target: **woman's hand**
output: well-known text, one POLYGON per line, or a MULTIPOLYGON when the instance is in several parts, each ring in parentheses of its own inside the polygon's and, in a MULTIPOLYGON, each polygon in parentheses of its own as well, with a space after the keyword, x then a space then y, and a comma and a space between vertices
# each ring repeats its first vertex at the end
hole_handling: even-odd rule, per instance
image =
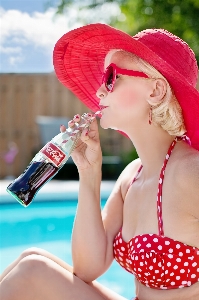
MULTIPOLYGON (((83 170, 86 170, 94 168, 100 168, 101 170, 102 158, 102 154, 99 137, 98 125, 96 120, 95 118, 91 124, 90 124, 89 128, 87 128, 83 130, 80 138, 74 150, 73 151, 71 156, 78 169, 79 172, 83 170)), ((74 124, 80 121, 80 115, 75 115, 73 119, 74 120, 72 120, 68 122, 68 126, 72 128, 74 124)), ((61 124, 60 131, 63 132, 67 129, 66 128, 63 124, 62 126, 61 124)))

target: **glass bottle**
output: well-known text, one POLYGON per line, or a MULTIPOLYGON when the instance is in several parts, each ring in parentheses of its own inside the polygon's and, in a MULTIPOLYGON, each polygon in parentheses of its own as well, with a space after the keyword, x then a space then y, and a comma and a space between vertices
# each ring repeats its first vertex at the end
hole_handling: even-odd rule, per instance
POLYGON ((76 144, 80 137, 81 133, 83 129, 89 127, 89 126, 95 117, 100 115, 100 111, 94 114, 86 113, 82 115, 79 122, 74 124, 72 128, 70 127, 64 132, 57 135, 40 150, 35 156, 27 167, 22 174, 11 183, 7 188, 7 192, 13 196, 19 203, 26 207, 30 204, 40 189, 57 174, 67 161, 76 145, 76 144))

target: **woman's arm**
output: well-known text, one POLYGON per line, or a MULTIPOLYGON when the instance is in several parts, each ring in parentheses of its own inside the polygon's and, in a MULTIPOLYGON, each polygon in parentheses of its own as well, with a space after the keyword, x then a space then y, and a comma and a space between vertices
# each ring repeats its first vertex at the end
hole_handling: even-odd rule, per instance
POLYGON ((94 121, 90 126, 89 132, 83 131, 81 138, 72 154, 72 157, 78 169, 79 175, 79 190, 78 205, 74 225, 72 237, 72 252, 74 272, 77 276, 86 282, 90 282, 94 280, 106 271, 110 265, 113 259, 113 240, 122 225, 123 213, 123 201, 127 185, 126 183, 129 179, 129 166, 124 170, 118 179, 110 196, 106 203, 104 210, 101 212, 100 194, 101 178, 101 172, 102 156, 97 123, 95 119, 94 121))
POLYGON ((78 206, 73 233, 72 246, 74 269, 74 273, 83 280, 87 282, 91 282, 105 272, 109 267, 113 260, 113 242, 114 238, 122 226, 123 220, 123 207, 125 196, 131 180, 137 171, 140 161, 136 160, 129 164, 123 171, 119 177, 106 203, 102 212, 100 206, 100 192, 101 172, 97 171, 88 174, 81 172, 80 177, 80 185, 78 206))
POLYGON ((98 171, 90 173, 80 173, 80 184, 78 204, 77 212, 74 225, 72 240, 72 251, 74 268, 74 272, 78 277, 87 282, 91 282, 105 272, 110 265, 113 259, 112 243, 115 235, 122 223, 123 201, 120 192, 120 178, 117 182, 108 200, 104 209, 105 213, 101 213, 100 198, 100 194, 101 172, 98 171))
MULTIPOLYGON (((72 237, 72 252, 74 269, 74 273, 83 280, 87 282, 92 281, 105 272, 111 263, 113 258, 111 241, 109 240, 114 238, 113 234, 109 234, 110 230, 109 228, 105 228, 102 218, 101 212, 100 197, 101 175, 102 156, 97 123, 95 119, 90 126, 89 133, 86 129, 82 132, 81 138, 72 154, 72 157, 78 169, 79 175, 79 193, 77 210, 72 237)), ((113 192, 110 198, 114 198, 114 201, 116 209, 109 209, 108 216, 112 221, 114 228, 118 228, 122 221, 122 206, 123 202, 120 193, 120 180, 118 180, 116 184, 118 193, 113 192), (116 218, 117 222, 114 221, 116 218)), ((73 127, 73 122, 68 124, 73 127)), ((77 116, 74 121, 78 121, 77 116)))

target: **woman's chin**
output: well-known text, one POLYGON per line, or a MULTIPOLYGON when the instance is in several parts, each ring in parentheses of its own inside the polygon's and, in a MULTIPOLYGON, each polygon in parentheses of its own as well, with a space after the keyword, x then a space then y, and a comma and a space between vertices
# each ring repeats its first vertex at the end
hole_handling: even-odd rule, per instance
POLYGON ((100 120, 100 124, 101 128, 105 129, 109 129, 118 130, 118 128, 109 122, 108 122, 104 120, 103 119, 102 117, 100 120))
POLYGON ((103 115, 102 118, 100 120, 100 124, 101 128, 105 129, 109 129, 110 127, 109 121, 108 123, 106 120, 103 120, 103 115))

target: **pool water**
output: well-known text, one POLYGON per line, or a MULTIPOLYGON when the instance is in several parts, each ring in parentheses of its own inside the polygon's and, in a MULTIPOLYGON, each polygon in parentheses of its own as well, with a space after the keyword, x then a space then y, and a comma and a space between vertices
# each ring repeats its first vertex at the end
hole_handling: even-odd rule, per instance
MULTIPOLYGON (((39 247, 51 252, 70 264, 72 264, 71 251, 71 234, 77 203, 75 200, 69 201, 38 202, 32 203, 29 207, 25 208, 16 202, 13 204, 0 204, 0 273, 14 260, 19 256, 22 251, 30 247, 39 247)), ((124 270, 114 261, 109 270, 97 280, 128 299, 135 295, 134 279, 132 275, 124 270)))

